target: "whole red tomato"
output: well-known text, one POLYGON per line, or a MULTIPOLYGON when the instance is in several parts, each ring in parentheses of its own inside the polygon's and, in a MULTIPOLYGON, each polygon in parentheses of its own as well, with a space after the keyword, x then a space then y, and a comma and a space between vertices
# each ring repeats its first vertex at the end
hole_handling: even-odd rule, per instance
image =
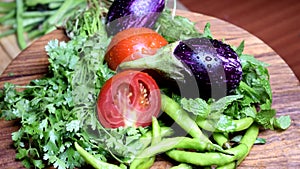
POLYGON ((161 100, 160 91, 156 83, 153 78, 146 73, 138 71, 127 70, 117 74, 108 80, 104 85, 99 94, 97 102, 97 107, 98 117, 100 122, 104 127, 111 128, 115 128, 123 126, 131 126, 136 127, 140 126, 144 127, 151 124, 152 116, 157 117, 160 111, 161 105, 161 100))
POLYGON ((140 53, 148 55, 152 55, 156 53, 157 50, 163 46, 167 45, 168 42, 159 34, 153 30, 148 28, 142 28, 144 27, 140 28, 130 28, 122 31, 116 34, 113 38, 109 46, 105 56, 105 59, 111 69, 116 70, 119 64, 125 61, 129 61, 134 60, 141 57, 140 53))

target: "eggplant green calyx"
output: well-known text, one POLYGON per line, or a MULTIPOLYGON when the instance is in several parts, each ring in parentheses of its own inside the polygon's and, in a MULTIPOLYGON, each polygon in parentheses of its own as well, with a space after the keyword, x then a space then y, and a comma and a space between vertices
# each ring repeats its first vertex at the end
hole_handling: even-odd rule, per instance
POLYGON ((202 98, 221 98, 233 92, 238 86, 242 78, 242 66, 238 55, 229 45, 217 40, 204 37, 199 38, 193 38, 172 43, 164 47, 155 54, 150 57, 146 57, 132 61, 122 63, 119 68, 122 69, 153 69, 157 71, 168 78, 182 82, 183 82, 189 86, 196 84, 202 98))
POLYGON ((175 57, 174 58, 173 52, 177 46, 178 46, 179 42, 174 42, 163 47, 155 54, 150 56, 146 56, 136 60, 121 63, 118 68, 118 71, 128 69, 151 69, 156 71, 163 76, 170 79, 176 80, 181 82, 185 82, 185 77, 187 72, 191 77, 193 75, 192 74, 182 62, 175 57))

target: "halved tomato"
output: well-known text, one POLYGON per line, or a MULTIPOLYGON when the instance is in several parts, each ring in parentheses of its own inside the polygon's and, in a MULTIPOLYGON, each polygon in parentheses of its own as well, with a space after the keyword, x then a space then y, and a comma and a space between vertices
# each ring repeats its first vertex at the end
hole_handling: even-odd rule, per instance
POLYGON ((113 38, 109 46, 105 56, 105 59, 111 69, 116 70, 119 64, 125 61, 129 61, 137 59, 141 57, 155 54, 158 49, 164 46, 168 43, 163 37, 152 29, 146 28, 140 27, 142 28, 130 28, 122 31, 116 34, 113 38), (143 56, 138 53, 144 54, 143 56))
POLYGON ((143 72, 130 70, 126 70, 115 75, 106 82, 100 92, 98 98, 97 103, 97 107, 98 117, 101 124, 105 127, 109 128, 113 128, 131 126, 136 127, 140 126, 144 127, 151 124, 152 116, 157 117, 160 111, 161 101, 160 91, 154 79, 148 74, 143 72))

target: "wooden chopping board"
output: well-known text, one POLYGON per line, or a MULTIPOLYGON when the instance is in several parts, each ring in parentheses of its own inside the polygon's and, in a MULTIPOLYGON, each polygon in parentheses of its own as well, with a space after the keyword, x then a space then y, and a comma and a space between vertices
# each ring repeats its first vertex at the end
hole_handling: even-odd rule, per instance
MULTIPOLYGON (((260 137, 265 138, 268 142, 264 145, 255 145, 248 156, 238 168, 300 168, 300 104, 300 89, 299 82, 289 67, 272 49, 259 39, 242 29, 227 22, 205 15, 184 11, 177 11, 177 15, 181 15, 189 18, 196 23, 196 25, 201 32, 208 21, 211 25, 211 31, 214 37, 218 39, 225 39, 226 43, 233 45, 238 46, 241 41, 245 40, 245 53, 253 55, 260 60, 270 64, 269 69, 273 94, 273 106, 277 111, 279 115, 290 115, 292 119, 292 126, 287 130, 282 132, 266 130, 260 132, 260 137)), ((52 39, 67 40, 63 30, 56 30, 51 33, 41 38, 35 42, 15 58, 0 77, 0 88, 6 82, 10 82, 23 85, 28 83, 30 80, 42 77, 48 70, 48 59, 43 47, 52 39)), ((19 161, 15 161, 15 152, 11 138, 11 133, 19 129, 15 121, 6 121, 0 120, 0 168, 22 168, 22 164, 19 161)))

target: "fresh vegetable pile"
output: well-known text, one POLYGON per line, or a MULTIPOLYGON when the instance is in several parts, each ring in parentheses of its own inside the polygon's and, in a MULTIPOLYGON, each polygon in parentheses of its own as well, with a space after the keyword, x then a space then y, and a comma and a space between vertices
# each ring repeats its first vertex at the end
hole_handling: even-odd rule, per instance
POLYGON ((64 27, 70 39, 67 43, 51 40, 45 48, 49 56, 49 73, 43 78, 34 80, 26 86, 17 86, 7 83, 0 92, 0 117, 9 120, 19 119, 21 129, 11 134, 17 151, 16 159, 21 160, 25 167, 45 168, 52 165, 58 169, 82 167, 88 164, 96 168, 150 168, 157 160, 165 160, 171 162, 174 168, 200 168, 198 167, 236 168, 246 157, 254 144, 263 144, 267 141, 258 137, 259 129, 284 130, 290 126, 291 121, 289 116, 276 117, 276 112, 272 107, 272 94, 267 66, 250 55, 243 54, 244 41, 237 47, 230 46, 224 42, 214 39, 207 24, 202 33, 195 29, 194 23, 183 17, 174 15, 161 0, 148 0, 114 1, 108 9, 104 3, 93 0, 65 21, 64 27), (111 30, 112 21, 118 26, 111 30))

